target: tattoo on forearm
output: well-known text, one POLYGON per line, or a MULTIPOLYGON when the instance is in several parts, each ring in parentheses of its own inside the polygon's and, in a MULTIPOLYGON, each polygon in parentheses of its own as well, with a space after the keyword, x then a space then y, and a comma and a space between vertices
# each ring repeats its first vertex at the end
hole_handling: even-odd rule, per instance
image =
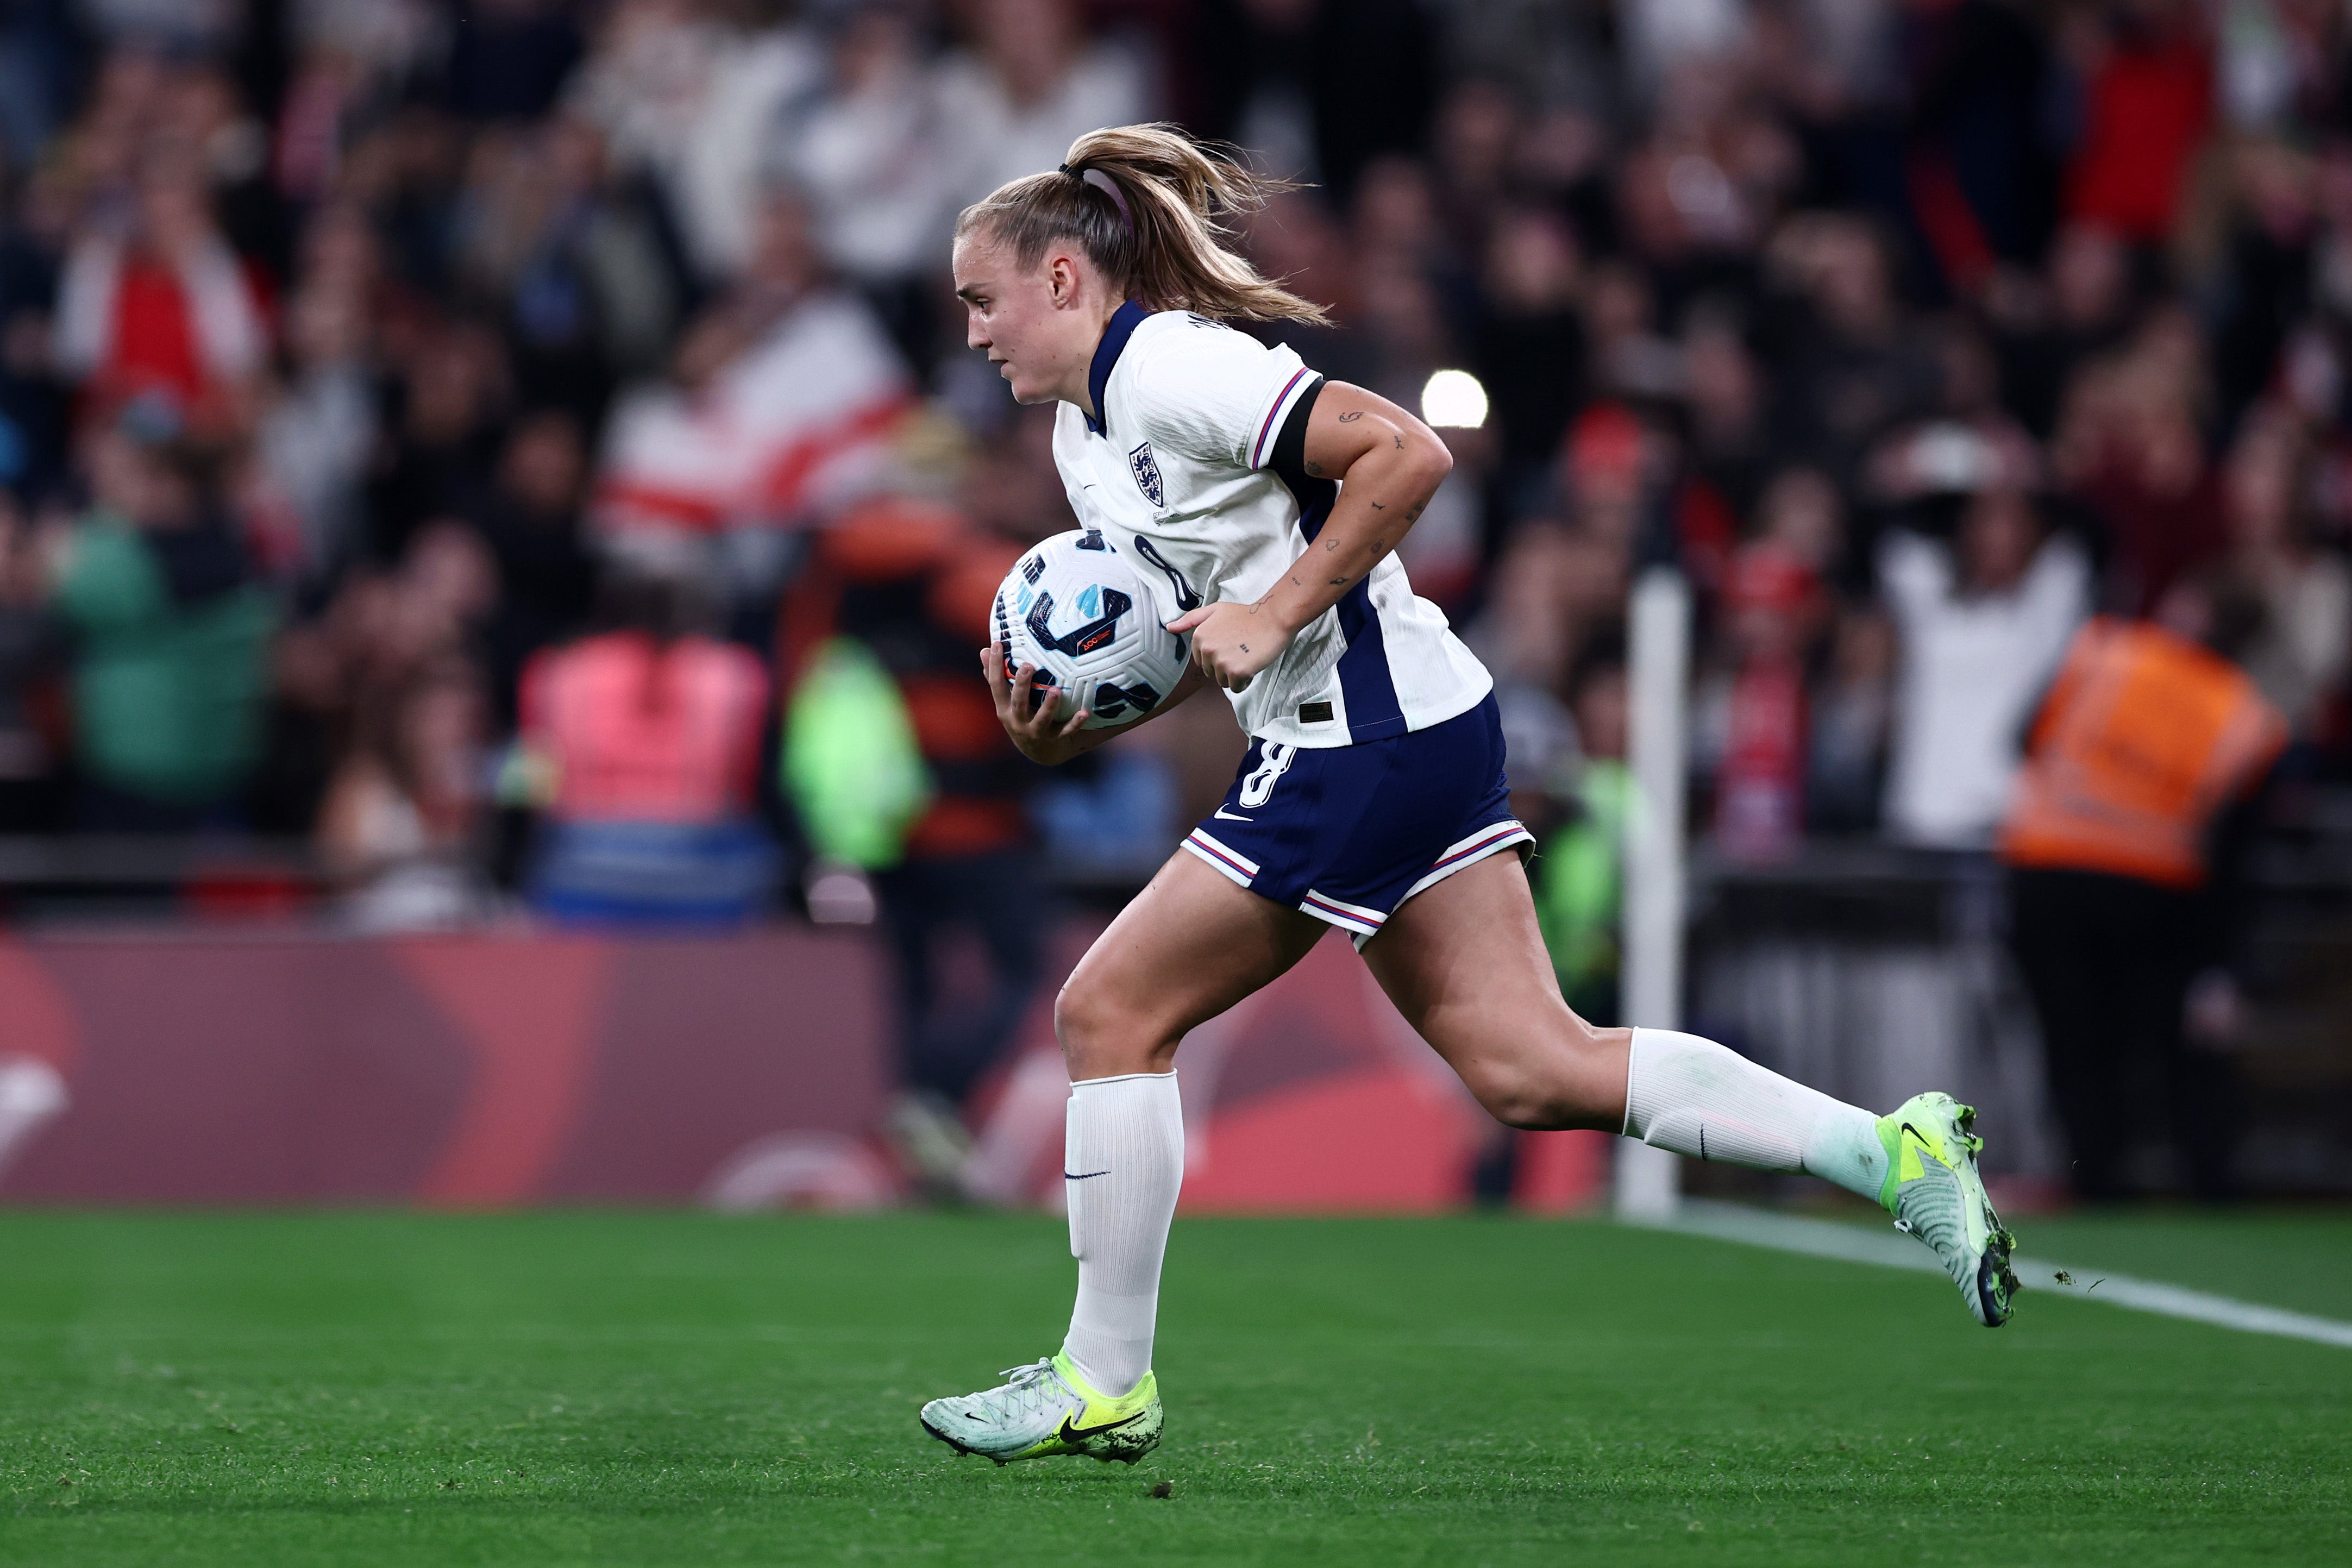
POLYGON ((1403 446, 1401 436, 1396 436, 1392 435, 1392 444, 1396 449, 1402 450, 1403 446))
POLYGON ((1384 504, 1375 500, 1370 503, 1374 510, 1387 510, 1384 504))
POLYGON ((1338 423, 1352 423, 1363 417, 1363 412, 1359 410, 1340 414, 1338 417, 1338 423))
POLYGON ((1423 503, 1412 508, 1404 515, 1404 521, 1410 523, 1415 521, 1424 510, 1426 503, 1423 503))

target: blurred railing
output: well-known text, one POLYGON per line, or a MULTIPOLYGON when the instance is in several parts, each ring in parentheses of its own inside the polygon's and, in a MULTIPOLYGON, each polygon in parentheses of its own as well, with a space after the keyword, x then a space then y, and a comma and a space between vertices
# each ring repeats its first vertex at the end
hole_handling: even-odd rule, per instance
MULTIPOLYGON (((1924 1087, 1951 1087, 2003 1131, 1988 1151, 1988 1165, 2006 1175, 2054 1182, 2063 1172, 2063 1147, 2046 1111, 2038 1027, 2007 947, 2005 884, 1990 856, 1914 850, 1869 841, 1814 841, 1785 863, 1744 866, 1702 852, 1693 861, 1690 1026, 1718 1037, 1784 1072, 1858 1104, 1891 1105, 1924 1087)), ((2291 832, 2265 837, 2252 852, 2241 973, 2244 1022, 2230 1047, 2244 1093, 2238 1173, 2250 1192, 2277 1194, 2352 1192, 2352 835, 2308 816, 2291 832)), ((2155 1125, 2163 1122, 2145 1083, 2117 1085, 2117 1092, 2147 1097, 2155 1125)), ((2169 1178, 2159 1154, 2147 1176, 2159 1186, 2169 1178)))
POLYGON ((320 904, 327 887, 326 875, 303 840, 221 836, 0 836, 0 919, 26 924, 76 919, 278 918, 299 914, 320 904))

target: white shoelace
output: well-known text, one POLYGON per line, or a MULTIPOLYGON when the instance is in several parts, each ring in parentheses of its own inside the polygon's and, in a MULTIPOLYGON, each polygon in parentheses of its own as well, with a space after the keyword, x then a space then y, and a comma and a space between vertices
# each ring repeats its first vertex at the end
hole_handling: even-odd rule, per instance
POLYGON ((1008 1379, 1006 1389, 1008 1397, 1017 1397, 1024 1401, 1033 1408, 1043 1408, 1054 1403, 1054 1397, 1045 1385, 1049 1384, 1065 1388, 1048 1356, 1035 1363, 1002 1370, 999 1375, 1008 1379))

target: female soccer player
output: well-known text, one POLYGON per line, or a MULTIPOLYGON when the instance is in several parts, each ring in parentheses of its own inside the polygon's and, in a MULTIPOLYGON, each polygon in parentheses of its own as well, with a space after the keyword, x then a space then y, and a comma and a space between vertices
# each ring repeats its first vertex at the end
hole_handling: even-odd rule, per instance
MULTIPOLYGON (((1004 1461, 1070 1454, 1133 1462, 1159 1443, 1163 1414, 1150 1363, 1161 1262, 1181 1183, 1184 1142, 1173 1060, 1183 1036, 1288 970, 1332 925, 1349 932, 1387 995, 1491 1113, 1513 1128, 1619 1131, 1687 1156, 1821 1176, 1877 1201, 1940 1257, 1979 1321, 1996 1327, 2010 1314, 2009 1245, 1977 1172, 1970 1109, 1923 1093, 1885 1118, 1834 1100, 1688 1033, 1591 1026, 1565 1005, 1540 937, 1522 861, 1531 837, 1509 814, 1492 678, 1409 584, 1393 552, 1452 466, 1448 449, 1410 413, 1222 324, 1234 320, 1323 321, 1324 311, 1265 278, 1223 245, 1220 218, 1255 209, 1274 187, 1163 126, 1129 126, 1081 136, 1058 170, 1011 182, 961 215, 951 264, 971 347, 986 352, 1023 404, 1060 402, 1054 456, 1079 521, 1149 567, 1172 629, 1191 633, 1191 669, 1160 712, 1212 682, 1227 693, 1251 744, 1231 793, 1095 943, 1059 994, 1055 1021, 1071 1073, 1065 1174, 1078 1293, 1063 1348, 991 1389, 924 1405, 923 1426, 956 1448, 1004 1461)), ((1119 732, 1079 728, 1088 714, 1030 702, 1032 668, 1007 670, 994 647, 980 654, 1000 720, 1025 755, 1058 764, 1119 732)))

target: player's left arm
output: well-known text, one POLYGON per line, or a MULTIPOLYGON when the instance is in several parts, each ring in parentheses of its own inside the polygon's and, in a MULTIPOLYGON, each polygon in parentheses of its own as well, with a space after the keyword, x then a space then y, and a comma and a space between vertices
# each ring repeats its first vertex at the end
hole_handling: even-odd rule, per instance
POLYGON ((1307 417, 1302 461, 1306 477, 1342 481, 1336 504, 1315 540, 1274 587, 1253 605, 1229 601, 1200 607, 1171 624, 1173 630, 1192 632, 1192 663, 1221 687, 1238 691, 1276 659, 1292 637, 1334 605, 1400 543, 1451 469, 1454 458, 1441 439, 1420 420, 1385 398, 1348 383, 1324 384, 1307 417))

